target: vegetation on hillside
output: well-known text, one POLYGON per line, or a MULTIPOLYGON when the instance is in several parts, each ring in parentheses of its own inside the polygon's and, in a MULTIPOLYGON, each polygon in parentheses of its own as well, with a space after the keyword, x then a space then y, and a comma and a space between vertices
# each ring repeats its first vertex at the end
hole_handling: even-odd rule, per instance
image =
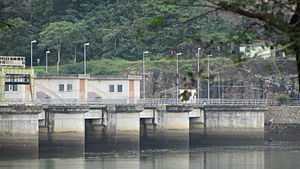
POLYGON ((244 21, 240 18, 228 20, 214 13, 209 13, 208 9, 200 7, 191 8, 182 6, 166 5, 162 1, 148 0, 137 1, 135 0, 129 1, 107 0, 103 1, 95 0, 87 0, 83 1, 77 0, 37 0, 27 1, 17 0, 13 2, 8 0, 4 0, 0 2, 0 19, 9 24, 14 26, 14 29, 6 28, 0 32, 0 55, 19 55, 26 56, 29 63, 30 49, 30 41, 34 39, 38 41, 38 45, 34 45, 34 65, 38 57, 43 64, 45 57, 45 50, 49 49, 52 53, 49 62, 50 66, 57 63, 57 55, 61 53, 61 64, 71 64, 75 61, 82 61, 83 49, 83 42, 90 42, 88 49, 88 60, 106 58, 120 58, 128 60, 140 60, 143 51, 149 50, 158 57, 172 55, 176 52, 184 52, 186 57, 190 57, 194 55, 198 47, 206 48, 206 51, 215 54, 230 54, 234 51, 234 47, 242 43, 246 43, 258 38, 256 33, 246 31, 242 25, 247 25, 247 21, 244 21), (201 13, 204 17, 196 18, 201 13), (216 50, 216 45, 219 45, 219 51, 216 50))

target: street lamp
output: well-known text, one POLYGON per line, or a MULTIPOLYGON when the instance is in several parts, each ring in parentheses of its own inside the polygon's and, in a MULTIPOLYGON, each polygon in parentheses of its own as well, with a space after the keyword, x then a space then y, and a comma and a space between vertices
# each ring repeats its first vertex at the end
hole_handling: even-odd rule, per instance
POLYGON ((52 53, 48 50, 46 52, 46 63, 45 67, 46 69, 46 73, 48 73, 48 54, 52 53))
POLYGON ((208 55, 207 56, 208 61, 206 62, 208 62, 207 67, 207 69, 208 73, 207 71, 208 75, 207 73, 208 77, 208 84, 207 85, 208 91, 207 95, 208 95, 207 99, 208 97, 208 105, 210 102, 210 64, 209 60, 210 62, 210 57, 213 55, 210 54, 208 55))
POLYGON ((200 56, 200 54, 201 48, 198 48, 197 57, 197 97, 199 101, 200 97, 200 78, 199 80, 200 76, 200 62, 199 64, 200 60, 199 62, 200 56))
POLYGON ((33 44, 38 42, 36 40, 32 40, 31 43, 31 60, 30 64, 31 62, 30 66, 31 64, 31 70, 33 67, 33 44))
POLYGON ((146 97, 145 81, 145 55, 151 53, 148 51, 144 51, 143 53, 143 57, 142 60, 143 58, 142 63, 143 61, 142 65, 143 73, 142 71, 143 77, 143 99, 147 98, 146 97))
POLYGON ((180 56, 184 53, 179 52, 181 53, 177 53, 176 56, 177 56, 176 61, 176 69, 177 67, 176 76, 176 104, 178 104, 179 100, 178 102, 179 92, 179 56, 180 56))
POLYGON ((90 43, 84 43, 84 72, 85 76, 87 73, 87 69, 86 56, 86 49, 88 45, 89 47, 90 43))

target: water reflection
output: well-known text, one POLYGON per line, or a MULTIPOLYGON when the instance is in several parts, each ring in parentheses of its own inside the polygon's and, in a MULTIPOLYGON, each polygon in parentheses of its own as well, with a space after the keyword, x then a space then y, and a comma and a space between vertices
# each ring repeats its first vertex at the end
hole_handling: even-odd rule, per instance
POLYGON ((64 155, 64 157, 51 157, 36 159, 0 159, 0 169, 16 169, 20 168, 25 169, 55 169, 59 168, 70 169, 172 169, 176 168, 185 169, 284 169, 292 169, 300 167, 300 146, 290 147, 272 146, 254 147, 210 147, 194 149, 188 151, 178 150, 149 150, 137 152, 117 153, 86 153, 85 156, 76 157, 72 157, 68 155, 64 155))
POLYGON ((190 155, 190 168, 193 169, 226 169, 231 169, 235 168, 242 169, 264 169, 264 152, 262 151, 223 151, 219 152, 191 152, 190 155))

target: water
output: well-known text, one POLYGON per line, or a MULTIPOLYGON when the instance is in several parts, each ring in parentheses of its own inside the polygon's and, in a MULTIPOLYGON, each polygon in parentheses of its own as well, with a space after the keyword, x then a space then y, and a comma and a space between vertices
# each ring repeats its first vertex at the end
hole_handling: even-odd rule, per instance
POLYGON ((19 159, 13 158, 1 158, 0 163, 0 169, 55 169, 61 168, 66 169, 172 169, 176 168, 181 169, 292 169, 299 168, 300 164, 300 145, 296 142, 277 142, 272 144, 267 143, 263 145, 249 146, 214 146, 204 147, 198 146, 188 149, 172 149, 145 150, 126 152, 86 152, 82 155, 77 155, 72 152, 59 152, 59 154, 51 153, 51 149, 43 154, 52 154, 48 156, 45 155, 38 158, 23 158, 19 159))

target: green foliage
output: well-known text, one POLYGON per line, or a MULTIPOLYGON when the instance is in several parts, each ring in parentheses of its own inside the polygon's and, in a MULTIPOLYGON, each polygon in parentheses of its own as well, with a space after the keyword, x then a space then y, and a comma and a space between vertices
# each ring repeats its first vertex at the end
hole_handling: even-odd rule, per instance
POLYGON ((241 43, 252 39, 252 34, 245 36, 233 36, 235 32, 243 32, 243 27, 224 20, 220 17, 213 14, 205 15, 198 18, 199 14, 206 14, 208 9, 197 7, 170 5, 166 4, 162 1, 151 0, 147 1, 105 1, 87 0, 83 1, 77 0, 33 0, 22 5, 23 6, 30 6, 31 8, 23 8, 13 3, 9 3, 5 0, 5 5, 12 15, 2 15, 7 17, 2 21, 15 20, 16 28, 13 30, 4 31, 0 32, 0 39, 7 45, 1 45, 0 50, 1 55, 24 55, 28 57, 30 54, 30 41, 34 39, 38 41, 38 46, 34 48, 34 61, 38 58, 43 62, 46 48, 52 51, 49 60, 50 65, 56 64, 58 58, 53 55, 61 48, 61 58, 63 64, 71 64, 74 59, 76 50, 76 55, 79 61, 82 61, 83 51, 83 42, 91 42, 88 50, 88 59, 114 58, 116 57, 128 60, 140 60, 143 50, 150 50, 154 53, 158 53, 157 57, 170 55, 172 51, 184 51, 188 57, 194 56, 194 49, 200 46, 206 46, 213 40, 215 45, 223 43, 224 47, 224 53, 230 53, 230 49, 225 46, 231 42, 241 43), (20 9, 19 15, 16 15, 16 9, 20 9), (29 11, 31 17, 26 17, 29 11))
POLYGON ((290 98, 287 94, 280 94, 276 96, 275 95, 275 100, 281 105, 287 104, 290 98))

